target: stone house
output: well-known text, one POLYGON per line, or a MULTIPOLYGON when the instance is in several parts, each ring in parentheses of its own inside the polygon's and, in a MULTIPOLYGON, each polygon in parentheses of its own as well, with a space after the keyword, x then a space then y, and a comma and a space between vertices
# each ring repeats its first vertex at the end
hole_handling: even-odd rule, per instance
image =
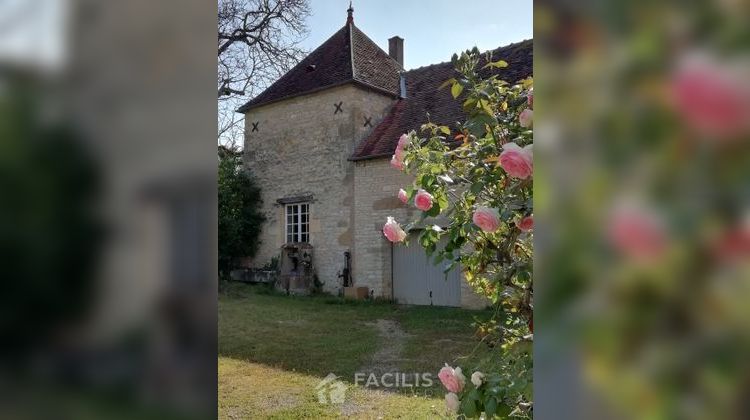
MULTIPOLYGON (((419 210, 403 205, 397 198, 397 191, 413 182, 409 176, 391 167, 389 162, 401 134, 417 128, 429 118, 434 122, 450 126, 465 118, 460 103, 452 98, 447 89, 439 89, 440 85, 456 73, 449 61, 407 71, 403 69, 403 39, 397 36, 389 38, 389 53, 385 52, 355 26, 351 7, 345 25, 269 88, 237 110, 245 115, 244 163, 257 177, 263 196, 263 210, 267 218, 261 237, 262 243, 254 264, 260 266, 279 254, 284 244, 303 242, 312 245, 314 268, 326 292, 338 293, 342 286, 341 273, 345 265, 345 251, 351 255, 351 276, 354 286, 368 286, 372 296, 390 298, 402 303, 471 307, 480 307, 485 304, 456 272, 444 275, 441 268, 432 266, 418 246, 393 245, 384 238, 381 228, 389 215, 403 222, 416 219, 419 210)), ((493 50, 493 60, 503 59, 511 65, 497 71, 503 79, 513 82, 532 75, 532 41, 528 40, 493 50)))

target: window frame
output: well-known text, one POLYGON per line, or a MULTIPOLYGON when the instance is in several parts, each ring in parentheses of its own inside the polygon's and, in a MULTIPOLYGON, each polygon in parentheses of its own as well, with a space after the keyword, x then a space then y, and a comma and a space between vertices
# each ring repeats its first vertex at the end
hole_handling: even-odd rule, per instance
POLYGON ((284 220, 284 224, 286 243, 310 243, 310 202, 293 203, 285 204, 284 220))

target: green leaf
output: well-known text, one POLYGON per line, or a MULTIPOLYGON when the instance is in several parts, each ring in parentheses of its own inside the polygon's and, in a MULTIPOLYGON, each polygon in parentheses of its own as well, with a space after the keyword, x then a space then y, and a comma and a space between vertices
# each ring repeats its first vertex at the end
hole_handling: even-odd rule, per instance
POLYGON ((512 410, 512 408, 506 404, 504 403, 500 403, 497 408, 496 415, 496 416, 500 418, 505 419, 509 417, 512 410))
POLYGON ((449 127, 445 126, 440 126, 438 127, 442 133, 446 135, 450 135, 451 131, 449 127))
POLYGON ((497 401, 494 397, 490 396, 485 400, 484 406, 485 410, 485 412, 488 418, 492 418, 495 414, 497 411, 498 406, 497 401))
POLYGON ((449 203, 447 196, 443 194, 439 194, 441 195, 438 195, 436 200, 440 208, 445 209, 448 207, 449 203))
POLYGON ((433 203, 433 206, 426 213, 427 215, 431 217, 435 217, 439 215, 441 210, 441 207, 439 203, 433 203))
POLYGON ((490 68, 488 67, 497 68, 503 68, 508 66, 508 63, 502 60, 498 60, 498 61, 488 63, 482 68, 490 68))
POLYGON ((453 98, 457 98, 462 92, 464 88, 460 83, 454 83, 451 89, 451 93, 453 97, 453 98))
POLYGON ((455 267, 456 263, 455 261, 451 261, 451 262, 444 265, 443 268, 443 273, 447 273, 449 272, 455 267))
POLYGON ((477 417, 478 413, 476 405, 475 400, 470 398, 465 398, 461 405, 461 410, 463 414, 470 418, 477 417))
POLYGON ((484 111, 488 114, 494 116, 494 113, 487 100, 481 99, 479 102, 479 104, 484 111))
POLYGON ((443 89, 445 87, 454 83, 456 83, 456 79, 454 78, 450 78, 440 85, 439 89, 443 89))
POLYGON ((476 182, 475 182, 471 185, 470 190, 472 193, 477 194, 483 189, 485 183, 478 181, 476 182))

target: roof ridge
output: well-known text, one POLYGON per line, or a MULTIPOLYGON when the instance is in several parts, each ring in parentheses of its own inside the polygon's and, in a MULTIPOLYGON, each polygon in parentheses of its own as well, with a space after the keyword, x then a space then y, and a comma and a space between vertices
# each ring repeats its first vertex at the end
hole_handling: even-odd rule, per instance
POLYGON ((349 36, 349 56, 350 60, 349 61, 351 72, 351 76, 353 80, 356 80, 356 70, 354 62, 354 47, 353 34, 352 27, 354 27, 353 19, 351 22, 347 21, 346 27, 348 28, 349 36))
POLYGON ((405 70, 404 73, 409 73, 413 71, 420 70, 433 67, 450 64, 453 62, 449 61, 443 61, 445 62, 436 63, 425 65, 408 70, 405 70))
MULTIPOLYGON (((479 52, 482 54, 489 52, 493 52, 497 50, 512 47, 531 41, 533 42, 533 38, 531 38, 501 46, 491 49, 479 52)), ((451 60, 430 64, 404 71, 407 73, 414 71, 428 68, 443 65, 452 64, 451 60)))

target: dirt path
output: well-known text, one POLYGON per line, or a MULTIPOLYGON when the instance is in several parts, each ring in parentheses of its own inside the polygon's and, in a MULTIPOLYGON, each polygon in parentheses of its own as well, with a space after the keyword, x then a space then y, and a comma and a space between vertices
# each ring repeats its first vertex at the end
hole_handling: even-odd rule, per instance
MULTIPOLYGON (((379 382, 384 373, 394 373, 399 372, 399 362, 404 360, 401 356, 405 342, 411 335, 406 333, 395 320, 380 319, 364 324, 376 328, 379 338, 378 348, 368 363, 356 371, 363 373, 368 377, 373 373, 379 382)), ((367 412, 371 414, 380 412, 379 406, 393 390, 386 388, 363 388, 361 396, 367 397, 356 400, 349 399, 341 406, 341 415, 345 417, 353 416, 367 412)), ((372 418, 383 419, 382 414, 372 418)))
POLYGON ((402 330, 397 321, 385 319, 379 319, 375 322, 365 324, 376 327, 379 337, 379 348, 373 355, 371 361, 366 365, 360 368, 358 371, 366 374, 374 373, 378 380, 385 373, 389 372, 394 373, 399 371, 399 362, 403 360, 401 356, 405 342, 411 336, 402 330))

